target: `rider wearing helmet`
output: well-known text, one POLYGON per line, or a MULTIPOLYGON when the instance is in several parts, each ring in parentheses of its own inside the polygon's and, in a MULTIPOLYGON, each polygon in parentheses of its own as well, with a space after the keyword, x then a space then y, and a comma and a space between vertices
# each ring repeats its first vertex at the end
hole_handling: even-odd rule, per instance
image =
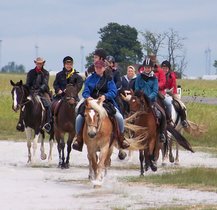
POLYGON ((111 70, 113 79, 118 90, 121 88, 121 78, 120 73, 116 65, 115 64, 115 58, 112 56, 110 55, 106 57, 106 62, 110 70, 111 70))
POLYGON ((63 69, 59 72, 56 75, 56 77, 53 84, 54 89, 58 99, 62 94, 63 94, 67 84, 72 84, 78 87, 78 93, 81 89, 83 84, 83 79, 73 67, 73 58, 69 56, 65 56, 63 60, 63 69))
MULTIPOLYGON (((93 54, 93 60, 94 62, 92 63, 94 63, 99 60, 105 61, 106 57, 106 53, 104 49, 100 48, 99 48, 95 50, 93 54)), ((94 68, 94 64, 91 64, 93 65, 90 65, 85 73, 86 77, 91 74, 94 73, 95 69, 94 68)))
POLYGON ((160 131, 159 138, 161 142, 165 142, 166 140, 165 132, 166 130, 166 120, 165 113, 158 111, 160 110, 153 107, 157 107, 156 100, 157 100, 158 92, 158 81, 155 75, 154 74, 153 67, 154 69, 154 64, 150 58, 146 58, 143 63, 143 71, 137 76, 135 84, 135 90, 141 90, 147 95, 150 100, 150 101, 152 104, 153 111, 155 112, 158 119, 160 119, 159 129, 160 131))
MULTIPOLYGON (((171 69, 171 65, 169 61, 166 60, 162 62, 161 67, 165 73, 166 77, 165 91, 166 90, 172 90, 172 94, 176 95, 177 93, 176 75, 175 74, 171 69)), ((188 123, 186 119, 186 116, 185 109, 178 101, 179 107, 179 112, 181 119, 183 127, 188 127, 188 123)), ((172 98, 170 97, 165 97, 164 102, 167 110, 167 114, 169 114, 169 117, 171 121, 172 100, 172 98)))

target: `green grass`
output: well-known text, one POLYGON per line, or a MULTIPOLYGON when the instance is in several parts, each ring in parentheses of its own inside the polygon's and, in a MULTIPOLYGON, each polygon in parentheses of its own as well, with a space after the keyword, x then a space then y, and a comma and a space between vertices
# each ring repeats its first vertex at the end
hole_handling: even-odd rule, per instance
POLYGON ((178 80, 178 82, 177 83, 182 86, 182 95, 185 96, 193 96, 198 97, 196 96, 207 97, 217 97, 217 80, 182 80, 178 80))
POLYGON ((217 209, 217 205, 196 205, 180 206, 176 206, 172 205, 174 206, 168 206, 157 208, 149 208, 149 210, 215 210, 217 209))
POLYGON ((182 188, 194 189, 210 191, 217 192, 217 169, 209 168, 192 168, 188 169, 180 169, 176 170, 172 173, 166 173, 141 177, 136 177, 132 176, 121 178, 123 180, 127 182, 132 182, 137 183, 141 185, 142 183, 146 185, 149 184, 153 184, 161 186, 163 185, 168 186, 174 186, 182 188))

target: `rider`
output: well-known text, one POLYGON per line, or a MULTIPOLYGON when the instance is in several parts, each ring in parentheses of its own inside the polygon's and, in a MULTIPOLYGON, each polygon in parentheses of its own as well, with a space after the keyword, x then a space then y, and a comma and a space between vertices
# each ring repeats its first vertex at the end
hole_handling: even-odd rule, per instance
MULTIPOLYGON (((175 73, 171 70, 171 65, 169 61, 166 60, 162 62, 161 67, 165 73, 166 75, 166 80, 165 89, 172 90, 172 94, 177 94, 177 88, 176 77, 175 73)), ((184 109, 179 103, 179 111, 181 119, 182 126, 186 128, 187 126, 188 128, 188 123, 186 119, 186 114, 184 109)), ((172 102, 172 98, 170 97, 165 97, 164 102, 166 106, 167 110, 168 109, 167 113, 170 113, 170 117, 171 119, 172 102)))
MULTIPOLYGON (((94 63, 99 60, 105 61, 106 57, 106 53, 104 49, 100 48, 99 48, 95 50, 93 54, 93 59, 94 63)), ((91 64, 88 68, 86 72, 85 73, 86 77, 87 77, 93 73, 95 72, 94 64, 91 64)))
MULTIPOLYGON (((143 72, 142 72, 137 76, 135 84, 135 90, 142 90, 148 97, 152 103, 154 105, 157 99, 158 93, 158 81, 155 75, 154 74, 153 67, 154 69, 154 64, 151 60, 150 58, 146 58, 143 63, 143 72)), ((155 112, 158 118, 160 118, 159 130, 160 130, 159 138, 161 142, 165 142, 166 140, 165 132, 166 128, 166 119, 164 113, 157 111, 159 110, 154 109, 155 112)))
POLYGON ((113 79, 118 90, 121 88, 121 79, 120 72, 117 67, 115 63, 115 58, 112 56, 110 55, 106 57, 106 62, 108 66, 107 68, 111 68, 110 69, 112 73, 113 79))
MULTIPOLYGON (((62 71, 58 72, 54 81, 53 85, 55 92, 56 96, 55 98, 59 99, 63 95, 66 88, 66 85, 69 84, 76 85, 78 89, 78 93, 81 89, 83 84, 83 79, 73 67, 73 58, 69 56, 66 56, 63 60, 63 67, 62 71)), ((77 97, 77 102, 79 99, 77 95, 77 97)))
MULTIPOLYGON (((120 144, 121 147, 125 149, 125 148, 129 147, 129 143, 125 140, 124 135, 124 123, 123 116, 122 116, 117 108, 117 103, 116 105, 115 98, 117 93, 117 89, 114 82, 111 78, 111 77, 108 78, 105 74, 105 62, 101 60, 94 62, 95 71, 92 75, 87 78, 85 82, 85 86, 82 95, 85 99, 89 98, 91 99, 95 99, 99 98, 100 99, 98 100, 111 102, 115 107, 116 112, 114 116, 118 123, 119 129, 121 134, 120 135, 118 140, 120 144)), ((80 109, 79 113, 76 118, 76 133, 75 140, 73 144, 73 149, 80 151, 82 151, 83 144, 82 133, 82 129, 84 121, 83 112, 83 111, 85 111, 80 109)), ((82 103, 81 107, 84 105, 82 103)))
MULTIPOLYGON (((125 96, 130 93, 131 93, 131 90, 135 90, 136 73, 136 72, 135 68, 131 65, 127 67, 127 74, 123 76, 122 76, 121 80, 122 84, 122 89, 121 87, 122 92, 126 95, 125 96)), ((125 107, 125 112, 128 113, 130 112, 130 108, 128 103, 124 100, 123 99, 124 109, 125 107)))
MULTIPOLYGON (((48 71, 44 69, 45 60, 43 58, 39 57, 33 62, 36 64, 36 67, 28 72, 27 75, 26 85, 29 89, 32 94, 36 93, 39 94, 41 100, 46 110, 46 119, 45 123, 44 128, 47 132, 49 132, 51 128, 50 121, 51 120, 50 115, 50 99, 48 81, 49 83, 49 73, 48 71)), ((20 131, 24 131, 24 127, 23 120, 22 112, 21 110, 19 121, 16 128, 20 131)))

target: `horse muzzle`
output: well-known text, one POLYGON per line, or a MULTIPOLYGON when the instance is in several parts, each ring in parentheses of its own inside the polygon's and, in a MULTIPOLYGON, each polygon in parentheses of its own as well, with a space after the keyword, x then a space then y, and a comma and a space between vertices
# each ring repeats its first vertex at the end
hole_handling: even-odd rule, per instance
POLYGON ((90 131, 89 133, 88 131, 88 135, 90 138, 94 138, 96 136, 96 132, 92 131, 90 131))
POLYGON ((12 105, 12 108, 14 112, 17 112, 20 108, 20 106, 19 105, 15 106, 12 105))

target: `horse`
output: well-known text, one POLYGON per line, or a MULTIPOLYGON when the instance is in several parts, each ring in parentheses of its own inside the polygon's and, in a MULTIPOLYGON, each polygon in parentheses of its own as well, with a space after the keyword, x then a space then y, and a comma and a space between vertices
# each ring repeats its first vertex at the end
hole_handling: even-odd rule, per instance
MULTIPOLYGON (((157 170, 157 166, 155 164, 155 160, 156 162, 159 157, 159 149, 160 149, 164 148, 162 144, 163 143, 160 143, 158 138, 159 134, 159 132, 157 124, 154 113, 153 113, 149 99, 145 94, 140 91, 136 91, 138 92, 133 93, 131 98, 129 102, 131 111, 135 112, 139 110, 144 111, 144 113, 139 115, 139 117, 133 122, 137 125, 143 126, 147 127, 149 135, 147 138, 149 138, 149 143, 148 148, 144 149, 145 150, 140 150, 140 169, 141 174, 139 175, 143 176, 144 172, 143 165, 144 157, 145 155, 145 170, 147 171, 150 166, 153 172, 157 170)), ((174 127, 167 125, 167 132, 168 132, 176 139, 178 143, 186 149, 192 152, 194 152, 187 140, 177 131, 176 131, 174 127)), ((164 151, 163 156, 166 155, 164 151)))
MULTIPOLYGON (((36 155, 37 143, 40 139, 41 143, 41 159, 44 160, 48 157, 47 156, 44 150, 44 142, 45 134, 42 128, 44 124, 46 115, 45 116, 45 111, 43 105, 39 96, 30 94, 30 91, 27 86, 23 84, 22 80, 18 81, 20 82, 14 83, 11 79, 10 82, 13 87, 11 92, 13 103, 12 108, 16 113, 18 110, 22 111, 23 115, 23 122, 25 126, 25 130, 27 141, 28 154, 28 158, 27 163, 31 163, 31 164, 35 163, 36 159, 36 155), (33 154, 32 156, 31 147, 31 138, 33 137, 33 133, 34 131, 33 150, 33 154)), ((50 148, 48 160, 50 162, 52 158, 53 137, 50 134, 49 144, 50 142, 50 148)))
POLYGON ((72 142, 75 135, 75 122, 76 114, 75 110, 76 104, 77 104, 76 99, 78 92, 78 88, 72 84, 68 84, 64 93, 64 96, 58 101, 54 102, 52 106, 52 110, 54 117, 54 135, 57 142, 57 146, 59 157, 59 162, 58 167, 65 168, 69 168, 69 163, 71 148, 72 142), (64 154, 65 146, 65 142, 64 137, 66 133, 68 133, 67 148, 67 155, 65 159, 65 152, 64 154))
POLYGON ((156 171, 157 167, 155 163, 159 156, 159 148, 160 144, 158 140, 159 132, 159 131, 155 117, 151 107, 150 101, 147 96, 140 91, 136 91, 134 94, 132 91, 131 97, 129 103, 131 114, 132 112, 134 113, 139 111, 141 112, 135 120, 134 123, 136 125, 146 127, 148 131, 148 135, 146 138, 147 143, 147 147, 141 150, 142 149, 139 150, 140 168, 140 175, 143 176, 144 174, 144 157, 145 159, 145 171, 147 171, 150 167, 152 171, 156 171))
POLYGON ((95 188, 101 186, 107 171, 107 169, 110 165, 111 160, 110 158, 113 150, 113 146, 114 140, 112 136, 113 132, 113 126, 111 120, 108 115, 105 109, 102 105, 102 103, 97 100, 91 99, 86 99, 85 104, 85 110, 84 114, 85 120, 83 130, 83 135, 84 143, 86 144, 87 148, 89 164, 89 178, 92 182, 95 188), (99 152, 99 155, 96 153, 99 152))

